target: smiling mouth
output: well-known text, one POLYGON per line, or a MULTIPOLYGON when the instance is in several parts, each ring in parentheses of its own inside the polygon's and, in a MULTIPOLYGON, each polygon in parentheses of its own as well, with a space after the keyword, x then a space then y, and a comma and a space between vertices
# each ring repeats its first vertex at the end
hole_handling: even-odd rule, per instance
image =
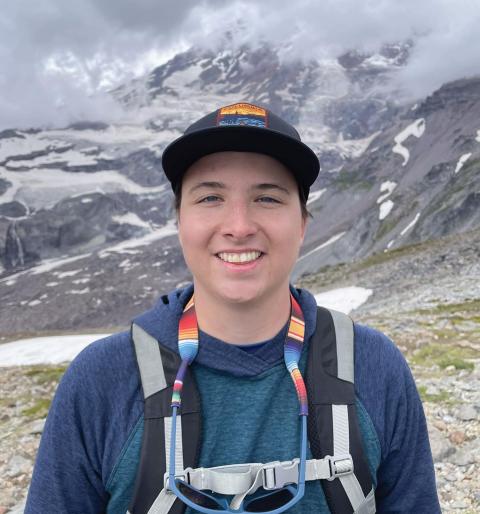
POLYGON ((247 263, 252 262, 258 259, 263 253, 259 251, 249 251, 247 252, 234 253, 226 252, 221 252, 215 255, 220 259, 225 262, 239 264, 247 263))

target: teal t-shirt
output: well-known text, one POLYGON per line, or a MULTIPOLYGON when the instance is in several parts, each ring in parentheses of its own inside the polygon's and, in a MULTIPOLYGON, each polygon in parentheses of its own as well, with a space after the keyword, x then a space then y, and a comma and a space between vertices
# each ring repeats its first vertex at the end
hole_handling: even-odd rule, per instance
MULTIPOLYGON (((269 369, 253 377, 237 376, 202 365, 193 362, 192 368, 200 394, 202 405, 202 441, 198 467, 207 467, 254 462, 284 461, 299 457, 301 429, 298 401, 293 382, 282 360, 269 369)), ((143 422, 139 422, 120 459, 109 487, 111 495, 108 512, 113 514, 126 511, 132 492, 133 470, 139 459, 143 422)), ((369 465, 374 483, 380 460, 380 446, 373 426, 362 404, 357 400, 357 411, 369 465)), ((293 514, 330 513, 319 481, 307 482, 304 497, 297 505, 287 511, 293 514)), ((283 344, 285 329, 274 339, 264 344, 283 344)), ((200 341, 206 344, 222 342, 202 333, 200 341)), ((301 372, 305 371, 307 352, 305 347, 299 364, 301 372)), ((187 507, 186 514, 197 512, 187 507)), ((307 458, 312 458, 309 449, 307 458)))

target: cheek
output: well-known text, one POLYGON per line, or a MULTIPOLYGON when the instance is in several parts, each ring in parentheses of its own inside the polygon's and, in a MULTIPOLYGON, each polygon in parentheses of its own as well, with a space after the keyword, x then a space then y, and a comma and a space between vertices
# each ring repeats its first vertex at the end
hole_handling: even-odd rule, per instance
POLYGON ((188 216, 190 217, 181 217, 178 221, 178 236, 182 249, 184 253, 194 252, 197 250, 205 249, 208 242, 208 232, 206 224, 201 221, 198 217, 188 216))
POLYGON ((272 227, 271 235, 278 246, 282 248, 282 252, 285 256, 289 255, 297 254, 302 243, 305 233, 305 223, 293 217, 282 219, 281 223, 278 219, 272 227))

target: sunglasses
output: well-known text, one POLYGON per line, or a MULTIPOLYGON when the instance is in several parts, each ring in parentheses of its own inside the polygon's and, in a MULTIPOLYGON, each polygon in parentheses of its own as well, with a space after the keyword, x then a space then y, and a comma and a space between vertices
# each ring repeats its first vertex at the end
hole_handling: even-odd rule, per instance
POLYGON ((303 498, 305 490, 305 478, 307 435, 307 415, 301 415, 302 427, 299 464, 298 469, 298 479, 296 484, 289 484, 277 489, 272 490, 260 487, 256 492, 243 500, 237 508, 233 508, 226 498, 218 498, 194 487, 178 476, 175 476, 176 463, 175 454, 177 411, 178 407, 173 407, 168 480, 168 487, 183 503, 199 512, 206 514, 232 514, 249 513, 280 514, 293 506, 303 498))

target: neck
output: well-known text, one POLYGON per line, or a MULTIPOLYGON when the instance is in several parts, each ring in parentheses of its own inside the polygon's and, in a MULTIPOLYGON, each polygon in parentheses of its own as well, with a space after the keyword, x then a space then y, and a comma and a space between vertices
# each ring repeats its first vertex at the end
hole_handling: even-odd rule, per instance
POLYGON ((290 300, 290 292, 287 288, 271 296, 265 302, 265 299, 254 302, 236 303, 210 297, 202 291, 195 290, 195 307, 199 328, 210 335, 231 344, 254 343, 265 341, 274 337, 282 329, 289 318, 291 309, 290 300))

